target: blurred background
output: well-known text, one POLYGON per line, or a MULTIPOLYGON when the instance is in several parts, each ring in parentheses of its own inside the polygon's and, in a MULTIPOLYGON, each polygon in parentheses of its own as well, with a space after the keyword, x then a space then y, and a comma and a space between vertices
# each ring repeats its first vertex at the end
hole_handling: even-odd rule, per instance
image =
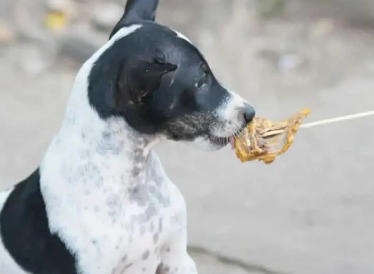
MULTIPOLYGON (((372 168, 374 161, 374 116, 361 119, 301 130, 289 152, 281 156, 271 166, 255 162, 241 164, 229 148, 212 154, 174 143, 161 144, 157 149, 170 177, 181 189, 187 200, 189 220, 189 242, 200 273, 211 274, 229 273, 363 274, 374 273, 374 184, 372 168)), ((156 20, 186 34, 203 52, 218 78, 228 87, 241 94, 256 108, 258 115, 271 119, 283 119, 303 107, 312 108, 312 113, 307 122, 374 109, 374 0, 161 0, 156 20)), ((37 167, 51 139, 60 126, 73 79, 80 65, 99 47, 105 42, 111 29, 121 15, 126 0, 0 0, 0 188, 5 188, 24 178, 37 167)))

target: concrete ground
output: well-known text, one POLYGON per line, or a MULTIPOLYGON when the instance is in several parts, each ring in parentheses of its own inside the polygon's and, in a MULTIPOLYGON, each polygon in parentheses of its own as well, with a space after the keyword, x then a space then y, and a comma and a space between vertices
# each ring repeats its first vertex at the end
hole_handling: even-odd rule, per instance
MULTIPOLYGON (((279 158, 271 165, 254 162, 241 164, 228 147, 217 153, 207 153, 175 143, 164 143, 157 148, 168 173, 185 194, 189 212, 189 238, 192 253, 197 261, 200 272, 206 274, 233 273, 358 274, 374 274, 374 219, 372 211, 374 207, 374 185, 372 165, 374 161, 374 126, 374 116, 321 127, 301 130, 289 152, 279 158)), ((38 164, 51 138, 59 126, 75 70, 62 65, 38 75, 23 73, 13 61, 12 52, 0 51, 0 187, 4 188, 27 176, 38 164)), ((251 93, 245 89, 237 91, 255 106, 259 115, 273 119, 284 118, 300 108, 307 107, 312 109, 310 121, 374 109, 374 59, 371 52, 366 55, 332 81, 323 81, 310 90, 299 91, 280 87, 261 92, 251 93)), ((332 61, 327 61, 318 73, 325 76, 332 61)), ((287 76, 278 81, 288 82, 287 76)), ((345 56, 352 59, 359 56, 345 56)), ((339 63, 334 68, 339 69, 339 63)))

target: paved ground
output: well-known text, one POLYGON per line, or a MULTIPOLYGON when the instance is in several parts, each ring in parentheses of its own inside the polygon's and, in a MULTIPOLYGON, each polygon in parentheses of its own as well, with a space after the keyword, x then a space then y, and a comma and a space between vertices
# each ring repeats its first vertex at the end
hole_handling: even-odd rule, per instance
MULTIPOLYGON (((199 265, 200 273, 257 273, 338 274, 364 274, 374 273, 374 218, 372 212, 374 205, 374 187, 372 167, 374 160, 374 126, 374 116, 354 121, 300 131, 292 149, 270 166, 259 163, 241 164, 228 148, 214 154, 206 153, 173 143, 166 143, 157 148, 171 178, 179 185, 186 197, 189 211, 190 242, 199 265), (211 251, 234 259, 212 256, 196 247, 207 248, 211 251)), ((68 69, 52 70, 35 77, 21 72, 5 50, 0 57, 0 185, 5 187, 24 177, 37 166, 50 139, 59 126, 61 120, 74 71, 68 69)), ((271 118, 282 118, 303 107, 308 107, 314 110, 308 121, 374 109, 374 58, 369 53, 357 63, 331 82, 325 81, 313 90, 296 91, 283 87, 282 92, 270 89, 261 93, 238 91, 255 106, 259 114, 271 118)), ((332 73, 321 67, 321 74, 332 73)), ((346 56, 352 59, 357 56, 346 56)))

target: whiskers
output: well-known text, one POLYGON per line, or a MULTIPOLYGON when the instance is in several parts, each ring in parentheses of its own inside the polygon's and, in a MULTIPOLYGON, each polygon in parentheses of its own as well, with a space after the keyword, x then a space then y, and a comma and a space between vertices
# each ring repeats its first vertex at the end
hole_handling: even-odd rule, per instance
POLYGON ((230 138, 233 137, 234 139, 239 137, 243 129, 242 127, 234 122, 231 121, 230 123, 230 127, 229 129, 225 129, 225 126, 226 128, 228 123, 229 122, 225 121, 220 123, 219 124, 217 127, 216 132, 221 133, 218 135, 222 136, 223 135, 225 137, 221 137, 219 140, 220 145, 225 145, 228 143, 230 143, 230 138))
POLYGON ((230 137, 233 137, 234 139, 234 140, 238 138, 242 132, 243 129, 239 126, 234 124, 234 126, 238 129, 232 132, 230 137))
MULTIPOLYGON (((220 145, 224 145, 228 143, 229 141, 229 137, 225 137, 222 139, 220 139, 220 145)), ((221 132, 222 131, 225 124, 224 122, 221 122, 218 127, 218 132, 221 132)))

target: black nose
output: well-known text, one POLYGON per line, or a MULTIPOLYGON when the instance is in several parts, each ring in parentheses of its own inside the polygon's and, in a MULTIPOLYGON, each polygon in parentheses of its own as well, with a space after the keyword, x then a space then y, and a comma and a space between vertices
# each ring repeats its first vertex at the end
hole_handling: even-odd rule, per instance
POLYGON ((252 107, 248 105, 246 105, 244 111, 244 119, 247 124, 250 123, 255 116, 255 109, 252 107))

